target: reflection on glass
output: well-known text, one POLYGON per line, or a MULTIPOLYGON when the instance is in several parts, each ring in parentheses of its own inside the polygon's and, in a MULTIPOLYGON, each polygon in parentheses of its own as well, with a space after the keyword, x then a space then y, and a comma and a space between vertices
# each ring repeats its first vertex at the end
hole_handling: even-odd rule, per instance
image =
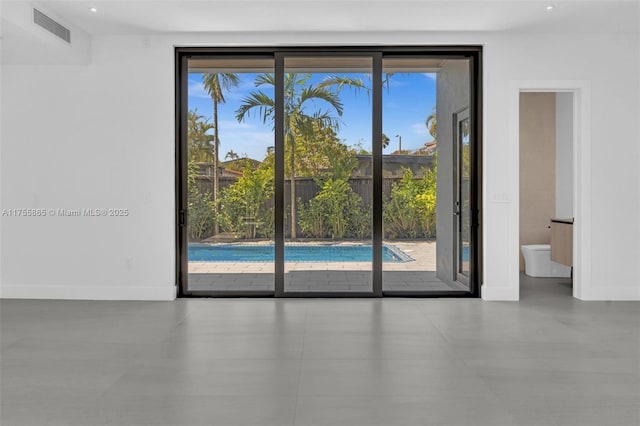
MULTIPOLYGON (((274 143, 273 124, 265 120, 266 111, 253 105, 254 87, 273 77, 273 59, 232 59, 209 58, 188 60, 188 204, 187 217, 188 247, 188 290, 193 291, 265 292, 274 290, 274 162, 273 149, 274 143)), ((272 86, 261 89, 264 95, 273 100, 274 91, 272 86)))
POLYGON ((284 130, 285 182, 285 292, 372 292, 371 200, 372 188, 371 165, 371 124, 372 111, 370 91, 372 60, 368 57, 359 58, 335 57, 286 57, 285 62, 284 91, 285 95, 284 130))
POLYGON ((468 281, 469 271, 470 231, 471 227, 470 196, 470 188, 469 184, 470 172, 470 135, 469 120, 468 116, 458 122, 459 154, 459 195, 460 215, 458 255, 458 270, 464 281, 468 281))

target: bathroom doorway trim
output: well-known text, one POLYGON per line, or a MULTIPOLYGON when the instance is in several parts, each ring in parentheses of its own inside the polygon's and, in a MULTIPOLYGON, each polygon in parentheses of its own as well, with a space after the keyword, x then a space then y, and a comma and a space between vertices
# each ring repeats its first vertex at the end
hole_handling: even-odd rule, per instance
POLYGON ((591 260, 591 152, 591 81, 581 80, 518 80, 510 82, 509 135, 511 150, 509 154, 509 164, 515 165, 510 173, 512 177, 510 192, 515 195, 511 207, 511 227, 509 231, 510 247, 508 263, 510 282, 514 284, 512 300, 519 300, 519 208, 519 114, 520 94, 527 92, 561 92, 573 94, 573 203, 574 207, 573 268, 573 297, 583 300, 596 300, 598 296, 592 287, 591 260))

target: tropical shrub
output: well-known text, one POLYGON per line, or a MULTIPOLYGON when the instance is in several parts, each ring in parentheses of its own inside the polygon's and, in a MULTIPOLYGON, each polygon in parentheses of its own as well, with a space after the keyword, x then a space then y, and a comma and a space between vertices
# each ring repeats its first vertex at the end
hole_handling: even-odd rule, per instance
POLYGON ((188 211, 187 230, 189 239, 194 240, 199 240, 212 234, 216 217, 215 206, 211 199, 211 194, 208 192, 200 192, 196 183, 196 177, 198 173, 198 167, 194 161, 188 162, 188 211))
POLYGON ((419 183, 419 192, 416 196, 414 202, 421 219, 421 226, 425 237, 436 237, 436 205, 437 169, 434 164, 434 167, 425 171, 422 179, 419 183))
POLYGON ((436 200, 436 167, 425 171, 423 179, 415 179, 411 169, 405 168, 402 179, 392 187, 391 196, 384 202, 383 213, 384 223, 386 236, 390 238, 407 239, 434 237, 436 233, 435 224, 436 200))
POLYGON ((222 191, 218 200, 218 218, 221 228, 225 231, 244 235, 248 238, 271 237, 274 229, 274 219, 273 208, 270 202, 274 192, 273 172, 271 168, 263 167, 253 170, 248 163, 241 177, 229 187, 222 191))
POLYGON ((370 213, 365 212, 361 197, 352 191, 347 179, 327 179, 322 185, 320 192, 306 204, 300 203, 299 212, 299 225, 305 236, 316 238, 326 238, 339 239, 347 237, 364 238, 370 231, 370 213))

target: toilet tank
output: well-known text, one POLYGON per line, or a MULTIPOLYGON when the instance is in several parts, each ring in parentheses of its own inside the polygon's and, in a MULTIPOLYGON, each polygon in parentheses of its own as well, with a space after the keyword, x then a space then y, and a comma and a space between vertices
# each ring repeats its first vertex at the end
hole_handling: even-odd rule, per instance
POLYGON ((551 246, 546 244, 542 244, 538 245, 525 245, 521 246, 525 264, 525 275, 533 277, 550 277, 567 278, 571 277, 571 268, 567 266, 551 261, 551 246))

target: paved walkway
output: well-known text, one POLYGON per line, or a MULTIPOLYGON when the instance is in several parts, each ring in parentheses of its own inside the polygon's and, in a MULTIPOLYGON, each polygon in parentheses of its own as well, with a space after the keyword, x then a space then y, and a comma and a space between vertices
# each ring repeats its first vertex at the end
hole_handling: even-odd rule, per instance
MULTIPOLYGON (((370 292, 372 287, 371 262, 285 262, 285 291, 300 292, 370 292)), ((225 291, 266 291, 274 289, 274 275, 275 270, 273 262, 189 262, 189 290, 225 291)), ((427 242, 385 242, 386 245, 394 245, 413 258, 413 261, 396 263, 388 262, 383 263, 383 289, 397 291, 435 291, 468 290, 464 287, 446 284, 436 277, 436 243, 432 241, 427 242)))

